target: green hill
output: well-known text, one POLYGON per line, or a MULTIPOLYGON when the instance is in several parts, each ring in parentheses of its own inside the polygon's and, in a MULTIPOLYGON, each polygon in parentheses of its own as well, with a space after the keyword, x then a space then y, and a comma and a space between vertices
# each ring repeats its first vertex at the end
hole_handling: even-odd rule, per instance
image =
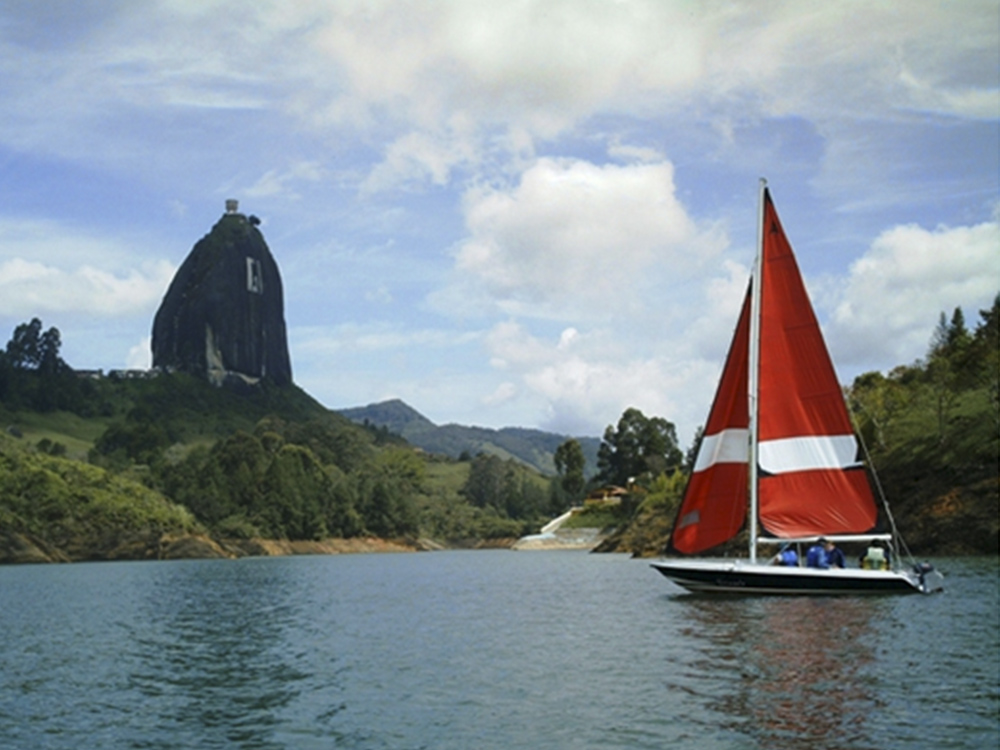
MULTIPOLYGON (((558 446, 567 440, 568 436, 532 429, 510 427, 497 429, 450 424, 438 426, 401 400, 395 399, 362 407, 340 410, 339 413, 357 423, 383 427, 403 437, 412 444, 427 451, 458 458, 464 454, 470 456, 485 453, 518 460, 544 474, 552 475, 556 472, 553 456, 558 446)), ((593 476, 597 469, 597 453, 601 440, 593 437, 577 437, 586 458, 585 476, 593 476)))
POLYGON ((0 437, 0 561, 31 562, 47 559, 66 560, 141 558, 160 556, 173 537, 202 533, 204 529, 189 510, 169 501, 139 481, 80 461, 50 455, 34 449, 3 433, 0 437))
POLYGON ((265 382, 254 388, 218 388, 185 373, 81 378, 68 367, 41 373, 37 367, 13 367, 0 352, 0 424, 4 431, 0 468, 0 560, 145 558, 162 556, 178 536, 205 536, 195 554, 223 554, 256 539, 316 541, 332 538, 433 539, 442 544, 470 544, 482 539, 514 538, 537 529, 553 512, 548 479, 518 460, 477 457, 462 461, 418 450, 384 428, 357 425, 324 407, 294 385, 278 386, 265 382), (61 396, 56 401, 42 386, 61 396))

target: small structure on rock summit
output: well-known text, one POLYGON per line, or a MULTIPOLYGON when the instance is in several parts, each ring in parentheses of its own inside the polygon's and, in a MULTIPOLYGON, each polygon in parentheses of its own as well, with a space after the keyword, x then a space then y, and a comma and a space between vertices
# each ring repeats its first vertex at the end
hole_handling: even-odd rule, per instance
POLYGON ((214 384, 257 384, 264 378, 278 385, 291 384, 292 378, 284 318, 282 285, 279 270, 258 227, 259 221, 252 221, 239 212, 238 201, 230 199, 225 202, 226 212, 206 236, 197 242, 175 276, 154 318, 152 337, 153 367, 165 370, 180 370, 204 377, 214 384))

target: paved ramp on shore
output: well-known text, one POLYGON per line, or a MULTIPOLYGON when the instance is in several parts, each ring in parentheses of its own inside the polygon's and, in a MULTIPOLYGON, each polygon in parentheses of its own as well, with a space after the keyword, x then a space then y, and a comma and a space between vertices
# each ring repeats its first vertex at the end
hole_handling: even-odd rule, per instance
POLYGON ((539 534, 522 537, 511 548, 515 550, 552 550, 557 549, 580 550, 592 550, 602 542, 607 536, 601 528, 562 528, 565 523, 580 509, 574 508, 554 519, 542 527, 539 534))
POLYGON ((560 529, 520 538, 511 548, 515 550, 553 550, 557 549, 578 550, 592 550, 607 536, 598 528, 575 528, 564 530, 560 529))

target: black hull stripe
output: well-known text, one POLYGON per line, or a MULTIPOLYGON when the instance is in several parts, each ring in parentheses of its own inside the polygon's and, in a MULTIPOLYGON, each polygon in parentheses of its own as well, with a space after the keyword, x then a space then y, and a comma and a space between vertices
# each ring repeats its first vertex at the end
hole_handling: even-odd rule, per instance
POLYGON ((671 568, 667 565, 653 564, 654 568, 673 582, 692 591, 722 593, 805 594, 817 595, 838 594, 850 595, 860 594, 920 593, 919 589, 904 576, 865 580, 849 577, 838 577, 835 572, 817 571, 817 575, 783 575, 777 572, 764 574, 743 570, 699 570, 671 568))

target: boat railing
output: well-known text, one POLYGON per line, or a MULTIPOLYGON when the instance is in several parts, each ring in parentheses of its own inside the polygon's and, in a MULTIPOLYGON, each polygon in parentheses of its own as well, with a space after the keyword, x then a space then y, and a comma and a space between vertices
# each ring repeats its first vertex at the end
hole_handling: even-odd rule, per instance
POLYGON ((785 545, 790 544, 801 544, 814 543, 822 539, 834 542, 846 543, 880 541, 890 541, 894 535, 890 533, 879 533, 875 534, 850 534, 846 535, 828 534, 787 538, 757 537, 757 544, 785 545))

